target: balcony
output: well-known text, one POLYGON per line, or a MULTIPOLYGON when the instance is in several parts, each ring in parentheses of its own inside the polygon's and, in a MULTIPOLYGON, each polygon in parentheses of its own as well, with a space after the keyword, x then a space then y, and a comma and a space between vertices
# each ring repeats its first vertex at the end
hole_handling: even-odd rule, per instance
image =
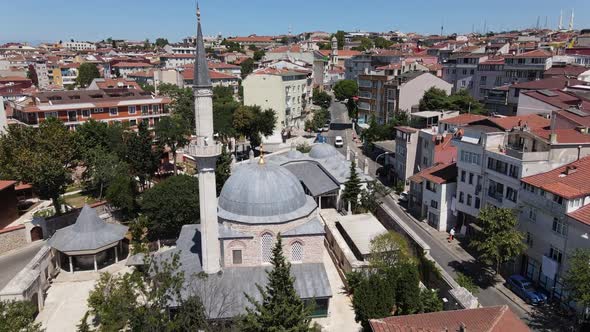
POLYGON ((221 145, 215 142, 210 145, 197 145, 195 140, 189 144, 188 152, 190 156, 197 157, 210 157, 217 156, 221 154, 221 145))
POLYGON ((525 150, 523 146, 507 145, 503 150, 506 155, 524 161, 545 161, 549 159, 549 151, 540 151, 530 152, 525 150))
POLYGON ((503 199, 502 194, 494 191, 493 192, 488 190, 488 197, 489 197, 495 200, 499 203, 502 203, 503 199))
POLYGON ((525 190, 519 190, 519 200, 530 205, 549 212, 554 215, 565 214, 566 212, 566 206, 557 203, 551 200, 532 192, 525 190))

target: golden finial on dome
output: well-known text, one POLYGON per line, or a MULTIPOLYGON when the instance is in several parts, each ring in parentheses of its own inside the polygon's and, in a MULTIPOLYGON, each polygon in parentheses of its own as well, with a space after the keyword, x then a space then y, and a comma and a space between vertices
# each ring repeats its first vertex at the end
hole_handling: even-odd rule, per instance
POLYGON ((263 145, 261 143, 260 148, 260 156, 258 164, 260 165, 264 165, 265 164, 264 157, 263 145))

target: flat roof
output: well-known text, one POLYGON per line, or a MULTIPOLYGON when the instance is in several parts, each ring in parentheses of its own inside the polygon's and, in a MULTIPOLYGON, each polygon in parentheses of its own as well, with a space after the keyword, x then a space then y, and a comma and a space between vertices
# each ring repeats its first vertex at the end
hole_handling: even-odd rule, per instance
POLYGON ((384 226, 370 213, 363 213, 365 214, 348 215, 339 217, 338 222, 351 240, 356 248, 363 256, 371 253, 371 241, 377 236, 387 232, 384 226))
POLYGON ((377 141, 373 143, 376 147, 387 152, 395 152, 396 145, 396 141, 394 140, 385 140, 383 141, 377 141))

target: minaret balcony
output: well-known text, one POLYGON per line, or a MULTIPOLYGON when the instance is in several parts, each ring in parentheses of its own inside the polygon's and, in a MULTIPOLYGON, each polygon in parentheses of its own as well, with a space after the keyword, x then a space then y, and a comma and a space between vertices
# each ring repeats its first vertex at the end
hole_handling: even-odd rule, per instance
POLYGON ((216 142, 214 142, 209 145, 201 145, 194 142, 190 142, 188 149, 189 155, 197 158, 200 157, 212 157, 217 156, 221 154, 222 145, 216 142))

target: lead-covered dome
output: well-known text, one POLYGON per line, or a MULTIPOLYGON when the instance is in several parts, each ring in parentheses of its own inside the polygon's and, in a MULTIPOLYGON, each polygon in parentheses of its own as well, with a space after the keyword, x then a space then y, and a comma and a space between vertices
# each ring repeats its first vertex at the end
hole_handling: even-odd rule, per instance
POLYGON ((317 159, 321 159, 328 158, 335 155, 339 154, 338 150, 336 148, 329 144, 325 143, 321 143, 313 146, 310 151, 309 156, 312 158, 317 159))
POLYGON ((284 167, 272 164, 247 163, 236 167, 234 172, 225 183, 218 199, 219 217, 225 220, 251 224, 270 223, 280 223, 301 218, 307 216, 317 207, 313 198, 306 195, 300 182, 296 176, 284 167))

